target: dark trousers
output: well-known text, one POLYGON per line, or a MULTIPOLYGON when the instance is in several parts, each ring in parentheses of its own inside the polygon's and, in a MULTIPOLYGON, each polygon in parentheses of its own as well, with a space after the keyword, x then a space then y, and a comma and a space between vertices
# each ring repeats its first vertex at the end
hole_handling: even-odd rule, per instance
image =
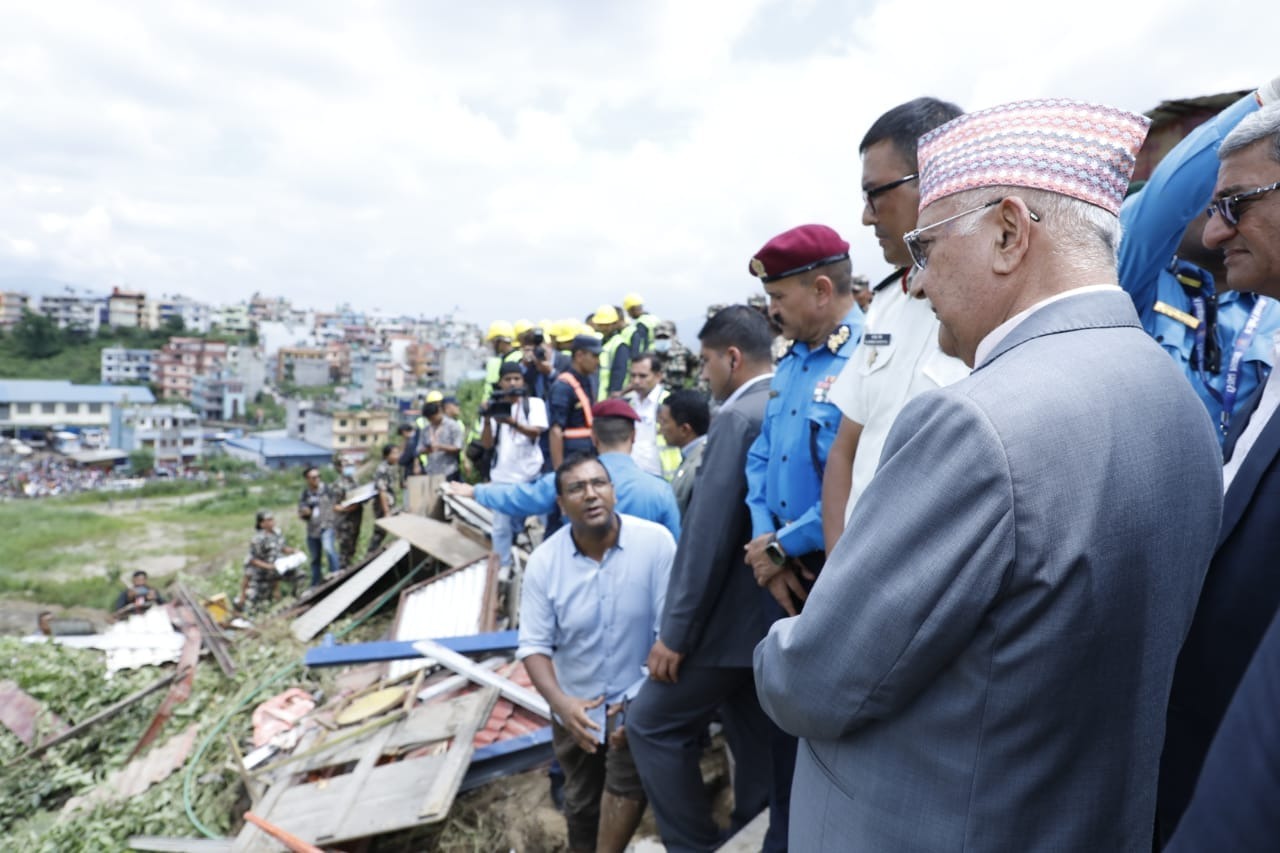
POLYGON ((712 802, 703 784, 700 766, 703 738, 714 713, 719 710, 734 761, 734 809, 729 830, 734 833, 770 804, 772 783, 771 730, 777 731, 758 704, 751 668, 692 667, 686 663, 680 670, 677 684, 647 681, 627 710, 626 725, 628 740, 667 851, 712 851, 720 845, 720 832, 712 817, 712 802))

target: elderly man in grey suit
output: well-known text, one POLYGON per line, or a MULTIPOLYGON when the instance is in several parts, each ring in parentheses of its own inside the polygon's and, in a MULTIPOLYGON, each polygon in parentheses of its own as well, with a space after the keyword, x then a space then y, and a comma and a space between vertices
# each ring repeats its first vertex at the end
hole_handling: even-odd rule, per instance
POLYGON ((795 850, 940 851, 1149 851, 1164 712, 1179 646, 1186 635, 1217 531, 1221 474, 1212 426, 1194 392, 1168 357, 1143 331, 1129 297, 1116 286, 1117 213, 1148 121, 1139 116, 1071 101, 1047 100, 1012 104, 962 116, 920 138, 920 226, 904 236, 926 292, 973 372, 969 378, 911 400, 891 429, 876 474, 855 509, 848 530, 875 534, 841 536, 799 616, 776 623, 754 654, 761 705, 779 725, 803 738, 793 786, 791 844, 795 850), (1202 495, 1199 502, 1168 501, 1165 495, 1202 495))
MULTIPOLYGON (((745 455, 761 429, 772 373, 772 334, 765 317, 745 305, 725 307, 706 322, 700 334, 703 376, 708 380, 713 396, 722 403, 708 430, 703 462, 683 526, 690 532, 681 539, 672 569, 659 636, 647 660, 651 676, 627 712, 628 741, 668 851, 703 851, 716 849, 719 836, 699 767, 704 736, 713 714, 719 711, 735 761, 733 830, 749 821, 770 801, 772 766, 768 744, 772 725, 758 705, 751 668, 751 652, 770 624, 766 609, 768 593, 760 589, 744 559, 744 546, 751 537, 751 520, 746 504, 745 455)), ((785 849, 785 836, 766 840, 766 850, 785 849)))

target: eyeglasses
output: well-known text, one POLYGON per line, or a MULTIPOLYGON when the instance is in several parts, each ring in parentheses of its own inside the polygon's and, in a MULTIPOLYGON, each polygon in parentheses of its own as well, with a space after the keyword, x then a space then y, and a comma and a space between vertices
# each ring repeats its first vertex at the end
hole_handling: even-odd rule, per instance
POLYGON ((563 489, 566 495, 574 497, 580 497, 585 495, 588 485, 595 493, 603 493, 612 487, 611 481, 605 478, 592 478, 594 479, 576 481, 564 484, 563 489))
POLYGON ((875 199, 879 196, 911 181, 915 180, 919 177, 918 173, 913 173, 900 178, 864 191, 862 195, 865 205, 870 209, 873 214, 876 213, 875 204, 875 199))
MULTIPOLYGON (((966 210, 924 227, 907 232, 902 237, 916 268, 923 270, 927 267, 928 256, 924 246, 919 239, 922 233, 929 230, 952 222, 964 216, 977 212, 983 211, 1003 202, 1006 198, 999 198, 966 210)), ((1040 222, 1040 217, 1032 211, 1027 211, 1033 222, 1040 222)))
POLYGON ((1206 211, 1208 217, 1212 218, 1216 214, 1220 215, 1226 224, 1233 227, 1238 225, 1242 211, 1238 207, 1241 202, 1252 200, 1261 195, 1280 188, 1280 181, 1266 186, 1262 186, 1246 192, 1218 199, 1209 204, 1206 211))

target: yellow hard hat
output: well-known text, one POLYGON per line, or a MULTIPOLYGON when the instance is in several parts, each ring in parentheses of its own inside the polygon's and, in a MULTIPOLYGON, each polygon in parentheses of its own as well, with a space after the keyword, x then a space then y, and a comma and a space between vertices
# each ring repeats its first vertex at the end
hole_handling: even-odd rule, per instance
POLYGON ((498 320, 492 322, 489 327, 486 337, 486 341, 492 341, 497 338, 501 338, 514 339, 515 333, 512 324, 506 321, 498 320))
POLYGON ((577 330, 577 334, 588 335, 600 338, 602 337, 601 333, 590 325, 584 322, 579 322, 577 330))
POLYGON ((611 305, 606 304, 599 307, 591 319, 591 323, 596 326, 605 325, 611 325, 619 322, 620 318, 615 307, 611 305))
POLYGON ((548 319, 543 319, 537 323, 536 328, 542 329, 545 336, 554 337, 553 331, 555 327, 555 321, 548 319))
POLYGON ((443 396, 442 392, 437 390, 438 391, 432 391, 427 394, 425 401, 427 403, 437 403, 443 401, 443 396))
POLYGON ((518 337, 522 335, 533 328, 532 322, 526 319, 519 319, 513 324, 514 337, 518 337))
POLYGON ((635 307, 642 307, 644 304, 644 300, 642 296, 635 292, 631 292, 626 295, 623 300, 623 307, 625 310, 629 310, 635 307))

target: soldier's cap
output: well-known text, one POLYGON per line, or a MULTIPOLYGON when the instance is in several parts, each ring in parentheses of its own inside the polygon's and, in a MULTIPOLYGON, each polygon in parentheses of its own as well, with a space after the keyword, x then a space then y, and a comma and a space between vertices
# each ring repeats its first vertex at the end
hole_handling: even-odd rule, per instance
POLYGON ((964 191, 1005 186, 1028 188, 1051 192, 1078 199, 1118 215, 1150 122, 1146 117, 1115 108, 1066 99, 1040 99, 1015 102, 963 115, 923 135, 918 142, 920 211, 939 199, 964 191))
POLYGON ((676 330, 675 323, 669 320, 665 320, 656 324, 654 331, 654 338, 670 338, 675 336, 676 330))
POLYGON ((511 374, 519 374, 523 375, 523 368, 519 362, 503 362, 500 367, 499 372, 499 377, 511 374))
POLYGON ((591 318, 590 322, 594 325, 610 325, 620 322, 620 317, 615 307, 607 304, 600 306, 591 318))
POLYGON ((602 351, 602 344, 599 338, 593 335, 579 334, 574 337, 571 346, 571 353, 575 353, 579 351, 587 351, 599 355, 602 351))
POLYGON ((640 417, 626 401, 614 398, 598 402, 593 406, 592 411, 593 418, 612 417, 624 418, 634 421, 639 421, 640 417))
POLYGON ((767 242, 750 260, 748 269, 750 273, 760 279, 761 283, 767 283, 803 273, 849 258, 849 245, 835 230, 823 225, 810 224, 797 227, 776 236, 767 242))
POLYGON ((262 523, 266 520, 274 520, 274 515, 270 510, 262 509, 257 511, 255 519, 255 529, 261 529, 262 523))

